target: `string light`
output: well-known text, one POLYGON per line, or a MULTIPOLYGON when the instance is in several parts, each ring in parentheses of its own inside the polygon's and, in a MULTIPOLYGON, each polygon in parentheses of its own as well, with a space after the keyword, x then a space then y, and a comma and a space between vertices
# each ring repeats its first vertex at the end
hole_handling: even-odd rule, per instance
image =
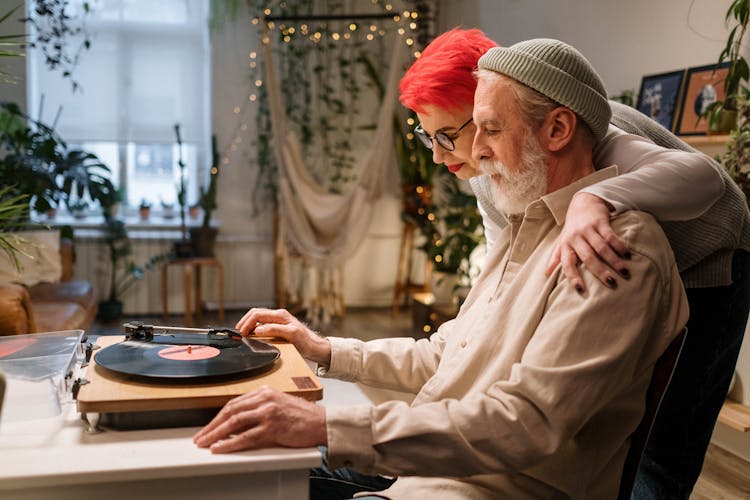
MULTIPOLYGON (((371 23, 361 30, 358 23, 352 22, 345 24, 342 32, 337 31, 329 32, 328 24, 324 22, 319 23, 316 30, 312 30, 310 24, 304 23, 295 26, 283 24, 277 24, 273 20, 265 23, 267 31, 279 30, 281 42, 290 43, 296 40, 305 40, 317 45, 327 35, 333 42, 338 42, 342 39, 350 40, 356 37, 356 33, 364 31, 363 38, 369 41, 373 41, 376 34, 383 37, 388 33, 384 26, 371 23)), ((381 4, 386 12, 393 12, 391 19, 397 25, 396 30, 399 35, 404 35, 406 31, 406 23, 411 31, 416 31, 419 27, 415 21, 419 16, 418 12, 406 10, 401 13, 395 12, 392 3, 383 3, 383 0, 370 0, 373 5, 381 4)), ((242 138, 236 134, 247 131, 247 124, 243 122, 241 126, 237 126, 235 136, 230 147, 232 151, 237 151, 237 144, 242 143, 242 138)), ((257 59, 259 55, 254 51, 249 53, 249 68, 254 69, 258 67, 257 59)), ((244 105, 253 104, 258 101, 258 95, 250 92, 244 105)), ((246 108, 235 105, 232 112, 237 115, 244 114, 246 108)), ((265 33, 261 37, 262 44, 267 45, 271 43, 271 37, 265 33)), ((251 24, 257 26, 263 20, 259 15, 250 20, 251 24)), ((415 39, 410 36, 404 40, 407 46, 415 45, 415 39)), ((260 78, 254 81, 256 89, 262 87, 263 82, 260 78)), ((231 159, 227 156, 222 156, 222 164, 229 164, 231 159)), ((269 16, 273 13, 269 7, 263 10, 264 16, 269 16)), ((422 52, 416 49, 413 53, 414 58, 419 58, 422 52)), ((413 133, 409 132, 406 138, 413 143, 414 137, 413 133)), ((287 6, 287 2, 282 2, 278 4, 283 11, 287 6)), ((414 120, 410 117, 406 122, 413 126, 414 120)), ((434 214, 428 214, 427 219, 434 220, 434 214)), ((424 215, 424 209, 418 209, 419 215, 424 215)), ((414 149, 413 144, 409 144, 410 149, 414 149)))

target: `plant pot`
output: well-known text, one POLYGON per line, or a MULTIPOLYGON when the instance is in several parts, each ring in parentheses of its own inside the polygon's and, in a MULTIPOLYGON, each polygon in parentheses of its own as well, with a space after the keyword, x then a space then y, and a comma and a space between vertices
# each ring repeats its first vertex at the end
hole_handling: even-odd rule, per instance
POLYGON ((213 257, 216 237, 218 232, 218 228, 208 227, 198 227, 190 229, 190 237, 192 244, 194 255, 197 257, 213 257))
POLYGON ((729 133, 737 127, 737 111, 732 109, 722 109, 719 115, 717 123, 713 124, 707 129, 707 135, 723 135, 729 133))
POLYGON ((114 301, 104 301, 99 303, 98 307, 97 318, 103 322, 113 322, 118 320, 122 317, 123 307, 123 302, 116 300, 114 301))
POLYGON ((188 211, 189 213, 190 218, 194 220, 199 218, 200 212, 200 207, 195 206, 191 206, 188 211))
POLYGON ((173 243, 173 254, 177 259, 181 259, 190 258, 196 256, 193 248, 193 244, 191 240, 186 240, 182 239, 173 243))

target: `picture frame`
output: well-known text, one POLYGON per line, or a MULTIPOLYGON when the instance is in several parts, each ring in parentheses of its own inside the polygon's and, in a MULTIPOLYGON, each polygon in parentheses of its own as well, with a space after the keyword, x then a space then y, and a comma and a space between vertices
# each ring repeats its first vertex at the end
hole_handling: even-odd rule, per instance
POLYGON ((636 106, 637 109, 657 122, 668 130, 673 131, 681 101, 683 86, 686 70, 682 69, 658 74, 647 75, 642 78, 636 106))
POLYGON ((687 70, 679 117, 675 132, 679 135, 706 135, 708 130, 707 119, 700 116, 705 109, 713 102, 725 99, 724 82, 728 72, 729 61, 719 65, 713 64, 688 68, 687 70))

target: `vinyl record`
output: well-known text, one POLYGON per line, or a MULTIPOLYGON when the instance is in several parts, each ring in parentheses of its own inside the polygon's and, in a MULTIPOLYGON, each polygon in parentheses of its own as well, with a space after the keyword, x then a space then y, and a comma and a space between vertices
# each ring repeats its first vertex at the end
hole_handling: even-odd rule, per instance
POLYGON ((253 339, 245 338, 241 340, 224 336, 212 336, 201 334, 182 333, 156 336, 152 342, 127 340, 107 347, 96 354, 94 359, 99 366, 116 373, 149 379, 159 379, 190 382, 213 381, 217 378, 229 378, 250 376, 270 369, 281 353, 275 346, 253 339))

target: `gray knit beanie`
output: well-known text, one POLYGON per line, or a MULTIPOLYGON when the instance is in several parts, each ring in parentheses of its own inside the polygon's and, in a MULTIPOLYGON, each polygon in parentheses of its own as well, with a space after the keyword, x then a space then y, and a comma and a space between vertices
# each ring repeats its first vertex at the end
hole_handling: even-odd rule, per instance
POLYGON ((564 106, 569 108, 582 118, 592 131, 596 140, 601 139, 606 133, 611 115, 611 111, 603 82, 593 67, 585 57, 574 48, 560 41, 551 39, 534 39, 515 44, 509 47, 493 47, 478 60, 478 68, 490 70, 510 77, 528 86, 564 106))

